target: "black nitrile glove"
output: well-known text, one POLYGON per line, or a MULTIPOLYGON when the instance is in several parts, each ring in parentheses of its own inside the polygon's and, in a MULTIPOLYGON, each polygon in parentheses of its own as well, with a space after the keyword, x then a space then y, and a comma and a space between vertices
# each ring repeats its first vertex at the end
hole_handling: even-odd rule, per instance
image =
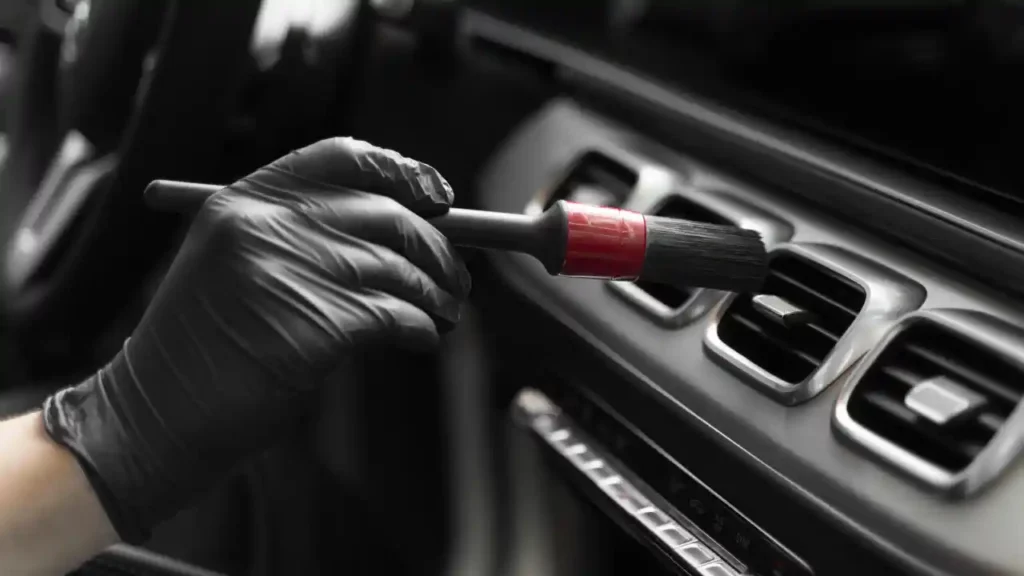
POLYGON ((420 348, 437 343, 438 326, 456 322, 471 281, 450 243, 422 217, 446 213, 454 197, 448 184, 433 168, 353 139, 324 140, 280 159, 212 196, 203 206, 158 293, 123 350, 95 376, 46 400, 43 410, 47 430, 54 439, 75 453, 121 538, 134 544, 147 538, 149 529, 231 472, 242 459, 265 448, 298 411, 304 400, 340 362, 366 344, 384 342, 420 348))

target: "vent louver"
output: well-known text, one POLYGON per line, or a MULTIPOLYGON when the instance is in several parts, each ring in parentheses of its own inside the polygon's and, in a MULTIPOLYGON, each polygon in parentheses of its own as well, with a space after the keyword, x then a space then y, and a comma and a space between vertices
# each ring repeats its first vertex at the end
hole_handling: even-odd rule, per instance
POLYGON ((791 384, 798 384, 813 375, 853 323, 865 302, 865 291, 854 282, 822 266, 789 253, 781 253, 772 259, 768 280, 763 293, 779 296, 791 305, 810 313, 808 322, 793 326, 787 326, 767 316, 757 309, 752 295, 739 295, 730 304, 718 324, 718 338, 733 350, 776 378, 791 384))
POLYGON ((626 200, 636 184, 638 177, 636 172, 602 154, 594 152, 587 152, 576 162, 562 181, 546 199, 542 209, 547 209, 559 200, 564 200, 586 204, 619 207, 626 200))
MULTIPOLYGON (((981 342, 954 321, 944 321, 945 315, 931 316, 922 314, 905 321, 863 367, 837 405, 837 421, 841 415, 858 430, 870 432, 869 441, 863 433, 850 435, 919 477, 948 487, 957 475, 961 475, 975 464, 986 448, 1005 430, 1024 394, 1024 367, 1019 358, 981 342), (922 390, 927 394, 924 404, 914 401, 922 390), (889 445, 888 449, 879 450, 879 441, 889 445), (934 404, 939 417, 931 409, 934 404)), ((994 475, 996 466, 985 464, 980 473, 994 475)), ((1014 341, 1009 337, 996 339, 1000 346, 1014 341)), ((1008 457, 998 449, 995 457, 1008 457)), ((841 426, 840 430, 849 431, 853 426, 841 426)), ((1008 438, 1015 444, 1020 439, 1008 438)))

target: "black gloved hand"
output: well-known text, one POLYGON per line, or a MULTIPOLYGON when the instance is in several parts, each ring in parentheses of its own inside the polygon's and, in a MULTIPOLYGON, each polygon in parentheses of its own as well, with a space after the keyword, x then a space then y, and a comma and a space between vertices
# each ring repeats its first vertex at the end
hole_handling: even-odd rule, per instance
POLYGON ((324 140, 280 159, 212 196, 203 206, 169 272, 141 322, 120 353, 93 377, 46 400, 43 411, 49 435, 75 453, 121 538, 133 543, 146 539, 150 528, 227 474, 242 459, 265 447, 301 404, 305 392, 318 386, 340 361, 363 345, 384 341, 418 347, 434 345, 438 339, 435 318, 451 324, 459 319, 459 302, 469 294, 469 276, 449 242, 420 216, 446 213, 454 197, 448 184, 433 168, 353 139, 324 140))

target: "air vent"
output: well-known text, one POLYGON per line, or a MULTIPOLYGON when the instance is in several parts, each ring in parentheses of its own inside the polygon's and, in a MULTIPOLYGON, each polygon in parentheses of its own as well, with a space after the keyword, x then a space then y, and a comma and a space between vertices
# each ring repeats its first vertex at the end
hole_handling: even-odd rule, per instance
POLYGON ((818 245, 787 245, 773 251, 768 278, 763 293, 758 295, 742 294, 732 295, 717 309, 715 321, 706 334, 705 344, 715 359, 742 373, 746 380, 786 404, 796 404, 817 395, 862 357, 898 317, 917 308, 924 299, 924 290, 920 285, 886 268, 837 248, 818 245))
MULTIPOLYGON (((884 442, 895 462, 925 478, 953 478, 969 469, 1007 426, 1024 394, 1024 368, 1016 354, 1005 354, 971 335, 970 325, 954 316, 922 314, 909 319, 899 326, 861 370, 840 402, 844 417, 860 431, 871 435, 854 436, 872 448, 884 442)), ((999 337, 1002 346, 1013 337, 999 337)), ((966 322, 977 322, 976 317, 968 317, 966 322)))
POLYGON ((563 180, 545 200, 541 209, 546 209, 560 200, 596 205, 618 207, 624 203, 636 184, 638 176, 636 172, 601 154, 594 152, 587 152, 577 161, 563 180))
POLYGON ((777 296, 798 310, 805 312, 804 321, 788 323, 773 315, 765 312, 752 295, 742 295, 734 300, 719 323, 718 334, 723 343, 744 356, 769 373, 786 382, 796 384, 806 379, 817 370, 855 320, 865 301, 865 291, 854 282, 817 264, 788 253, 781 253, 772 259, 764 293, 777 296))

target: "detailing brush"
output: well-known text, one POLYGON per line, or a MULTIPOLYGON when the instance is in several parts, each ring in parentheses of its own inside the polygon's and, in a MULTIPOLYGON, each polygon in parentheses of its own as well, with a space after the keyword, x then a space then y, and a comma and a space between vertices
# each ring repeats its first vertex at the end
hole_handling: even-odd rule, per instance
MULTIPOLYGON (((759 233, 731 226, 716 225, 648 215, 620 209, 559 201, 537 216, 452 208, 445 214, 428 220, 454 244, 459 246, 520 252, 533 256, 553 275, 624 280, 642 280, 678 286, 754 293, 761 288, 767 274, 767 254, 759 233)), ((222 188, 212 185, 156 180, 145 190, 145 200, 150 207, 166 211, 186 212, 198 209, 206 199, 222 188)))

